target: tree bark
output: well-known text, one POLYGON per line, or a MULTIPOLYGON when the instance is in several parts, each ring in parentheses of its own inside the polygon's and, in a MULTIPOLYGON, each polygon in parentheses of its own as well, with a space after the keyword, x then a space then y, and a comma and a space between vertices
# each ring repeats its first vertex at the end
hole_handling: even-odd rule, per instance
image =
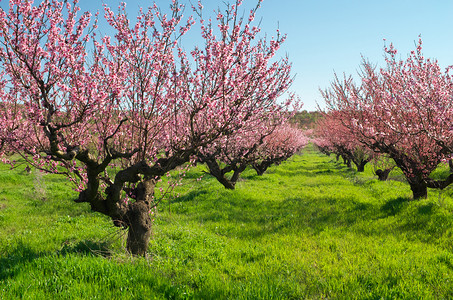
POLYGON ((220 175, 218 176, 211 173, 218 181, 220 183, 227 189, 234 190, 236 182, 231 181, 225 177, 226 176, 220 175))
POLYGON ((372 159, 370 158, 361 158, 353 157, 352 160, 356 166, 358 172, 364 172, 364 168, 367 163, 372 159))
POLYGON ((247 165, 241 165, 239 166, 234 168, 234 171, 232 177, 230 178, 230 182, 233 182, 234 184, 238 181, 240 176, 245 169, 246 169, 247 165))
POLYGON ((427 198, 427 185, 424 181, 420 181, 418 182, 409 182, 411 190, 412 190, 413 194, 413 198, 414 200, 423 199, 427 198))
POLYGON ((427 186, 430 188, 443 189, 453 183, 453 174, 451 174, 444 180, 434 180, 430 178, 427 180, 426 181, 427 186))
POLYGON ((345 156, 343 156, 344 165, 345 163, 347 167, 350 168, 351 168, 351 160, 345 156))
POLYGON ((427 187, 437 189, 441 189, 441 190, 453 183, 453 174, 451 174, 444 180, 435 180, 430 178, 413 182, 409 182, 411 189, 413 193, 414 200, 423 198, 427 198, 427 187))
POLYGON ((365 165, 369 162, 365 160, 363 161, 355 163, 357 162, 353 162, 356 164, 357 170, 359 172, 364 172, 364 169, 365 165))
POLYGON ((388 168, 390 169, 380 170, 382 169, 377 169, 375 172, 378 177, 379 180, 382 181, 386 181, 388 178, 390 171, 391 173, 392 168, 388 168))
POLYGON ((417 170, 417 162, 415 162, 410 158, 405 155, 403 155, 393 148, 389 148, 389 155, 395 162, 396 166, 400 168, 403 172, 409 184, 413 194, 413 200, 419 200, 417 199, 427 198, 427 187, 426 178, 424 175, 422 170, 417 170))
POLYGON ((150 217, 149 211, 150 207, 145 201, 138 201, 129 205, 129 208, 126 216, 128 225, 128 233, 127 237, 126 248, 129 253, 133 255, 140 256, 146 256, 149 242, 151 234, 152 225, 152 221, 150 217))
POLYGON ((234 164, 225 166, 224 168, 221 168, 218 162, 213 158, 208 159, 204 159, 203 162, 205 162, 208 167, 210 175, 214 176, 218 181, 220 183, 227 189, 235 190, 235 185, 239 178, 241 173, 246 169, 247 165, 245 164, 236 165, 234 164), (233 171, 233 173, 230 179, 226 178, 226 173, 233 171))
POLYGON ((229 179, 225 177, 225 170, 221 169, 218 163, 214 158, 209 158, 211 159, 205 159, 204 161, 208 167, 209 171, 209 174, 215 177, 219 183, 220 183, 227 189, 229 189, 234 190, 235 186, 235 182, 230 181, 229 179))
POLYGON ((138 184, 133 194, 135 195, 136 201, 128 205, 128 207, 124 221, 128 227, 128 233, 126 247, 128 252, 133 255, 142 256, 146 256, 152 228, 152 221, 150 215, 151 200, 154 193, 154 189, 156 182, 154 179, 145 179, 138 184))
POLYGON ((268 168, 268 167, 272 165, 272 162, 266 161, 262 161, 261 163, 257 164, 253 164, 252 166, 257 173, 257 175, 262 176, 268 168))

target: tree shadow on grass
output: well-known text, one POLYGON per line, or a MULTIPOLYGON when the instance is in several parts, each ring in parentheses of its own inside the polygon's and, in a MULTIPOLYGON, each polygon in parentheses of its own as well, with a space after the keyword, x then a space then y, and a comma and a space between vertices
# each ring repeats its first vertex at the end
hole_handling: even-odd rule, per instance
POLYGON ((433 214, 434 210, 434 203, 428 203, 428 204, 421 206, 418 209, 418 213, 422 215, 429 215, 433 214))
MULTIPOLYGON (((394 216, 400 213, 404 207, 408 206, 411 203, 412 199, 407 197, 400 197, 388 201, 381 207, 381 211, 385 213, 385 217, 392 216, 394 216)), ((417 211, 419 215, 426 215, 428 216, 433 214, 434 212, 434 203, 429 203, 422 205, 417 208, 417 211)))
POLYGON ((263 236, 287 231, 291 232, 298 231, 302 232, 304 231, 313 234, 319 234, 327 228, 346 228, 364 220, 368 220, 374 217, 379 208, 372 204, 350 199, 344 206, 330 199, 304 199, 297 197, 292 198, 288 198, 283 201, 267 201, 252 199, 239 199, 235 201, 229 201, 226 199, 218 201, 218 205, 213 210, 193 216, 194 220, 201 220, 215 224, 217 223, 219 227, 226 226, 224 232, 226 236, 233 236, 245 239, 252 239, 259 238, 263 236), (324 204, 319 204, 321 200, 324 204))
POLYGON ((21 241, 20 241, 17 246, 10 250, 6 255, 2 253, 0 260, 0 281, 15 277, 20 271, 22 265, 26 263, 30 262, 46 254, 37 252, 21 241))
MULTIPOLYGON (((254 180, 267 181, 268 179, 266 175, 274 174, 278 175, 282 177, 305 177, 312 178, 324 175, 331 175, 340 174, 344 171, 339 171, 335 168, 323 167, 318 167, 310 169, 305 167, 293 168, 284 167, 286 168, 280 168, 277 166, 267 171, 262 175, 258 175, 255 173, 251 173, 242 175, 243 179, 254 180)), ((345 170, 345 172, 355 172, 352 170, 345 170)))
POLYGON ((267 201, 252 199, 219 199, 215 208, 209 211, 203 211, 193 216, 194 221, 201 220, 212 224, 213 228, 219 228, 219 234, 244 239, 253 239, 282 232, 302 232, 317 235, 328 229, 333 229, 343 231, 351 231, 368 236, 373 235, 377 236, 398 234, 408 234, 415 239, 422 240, 430 238, 441 238, 451 226, 444 225, 453 223, 453 218, 448 215, 437 212, 437 207, 435 203, 419 203, 412 201, 410 197, 397 197, 389 200, 382 204, 362 201, 358 199, 337 200, 332 198, 306 199, 296 197, 286 199, 282 201, 267 201), (388 222, 388 226, 382 226, 388 222))
POLYGON ((386 202, 381 208, 382 215, 376 219, 384 219, 389 218, 389 225, 382 228, 380 233, 375 234, 402 234, 409 239, 415 239, 424 242, 430 243, 437 239, 442 239, 449 235, 450 230, 453 225, 453 218, 451 214, 446 212, 434 202, 421 200, 414 201, 408 197, 399 197, 386 202))
POLYGON ((5 280, 9 278, 13 278, 18 275, 21 271, 22 266, 42 257, 61 255, 65 256, 71 254, 88 255, 105 256, 103 257, 109 256, 112 254, 108 243, 89 240, 85 240, 74 243, 65 242, 62 249, 56 252, 43 252, 37 251, 22 241, 20 241, 13 247, 4 252, 7 253, 1 253, 0 262, 0 280, 5 280))
POLYGON ((207 191, 203 189, 197 189, 199 190, 194 190, 189 192, 189 193, 182 195, 181 196, 171 200, 171 203, 176 203, 189 202, 196 201, 201 197, 208 194, 208 191, 207 191))
POLYGON ((381 211, 385 214, 385 217, 394 216, 399 213, 400 213, 403 207, 408 203, 410 199, 405 197, 400 197, 388 201, 381 207, 381 211))
POLYGON ((330 160, 331 161, 320 161, 315 164, 311 165, 301 165, 297 164, 293 165, 289 164, 285 165, 282 167, 277 166, 273 166, 270 170, 265 173, 273 174, 277 174, 281 176, 288 177, 297 177, 301 176, 306 177, 311 177, 335 175, 346 177, 354 176, 358 173, 354 168, 350 168, 345 165, 341 163, 330 160))

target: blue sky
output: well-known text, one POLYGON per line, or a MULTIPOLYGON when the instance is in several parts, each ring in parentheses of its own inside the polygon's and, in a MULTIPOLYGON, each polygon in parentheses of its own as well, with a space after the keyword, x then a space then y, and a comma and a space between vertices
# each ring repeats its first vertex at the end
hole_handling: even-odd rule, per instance
POLYGON ((269 30, 279 19, 280 29, 288 34, 288 39, 285 48, 293 62, 293 68, 297 75, 292 88, 301 96, 306 110, 315 110, 317 101, 322 107, 323 102, 320 96, 319 89, 328 87, 333 77, 333 72, 355 74, 360 64, 362 55, 376 63, 383 64, 383 57, 384 37, 387 45, 392 41, 402 58, 406 58, 407 54, 415 48, 414 43, 421 34, 424 43, 423 52, 426 57, 437 58, 442 67, 453 64, 453 1, 426 1, 402 0, 356 1, 350 0, 318 0, 306 1, 286 0, 278 1, 268 0, 263 3, 262 15, 269 30))
MULTIPOLYGON (((274 35, 277 27, 289 37, 278 54, 282 56, 288 54, 293 64, 293 72, 296 77, 291 89, 299 95, 304 103, 304 109, 316 111, 316 101, 323 107, 319 89, 328 87, 335 71, 339 73, 355 74, 360 64, 362 55, 374 63, 382 64, 384 42, 386 38, 386 44, 393 43, 398 50, 399 55, 404 59, 413 48, 420 34, 424 43, 423 51, 426 57, 438 59, 442 68, 453 64, 453 1, 449 0, 382 0, 376 1, 362 0, 264 0, 256 18, 262 20, 261 25, 263 34, 274 35)), ((130 17, 135 16, 136 10, 139 6, 148 7, 153 0, 125 0, 130 11, 130 17)), ((83 10, 102 10, 102 0, 80 0, 79 4, 83 10)), ((211 13, 217 7, 223 7, 223 0, 203 0, 207 13, 211 13)), ((256 0, 244 0, 243 7, 247 11, 256 4, 256 0)), ((155 0, 160 7, 167 8, 171 0, 155 0)), ((109 6, 116 7, 119 0, 104 0, 109 6)), ((1 6, 4 7, 7 1, 3 0, 1 6)), ((179 0, 187 4, 190 0, 179 0)), ((190 14, 191 10, 187 9, 186 14, 190 14)))

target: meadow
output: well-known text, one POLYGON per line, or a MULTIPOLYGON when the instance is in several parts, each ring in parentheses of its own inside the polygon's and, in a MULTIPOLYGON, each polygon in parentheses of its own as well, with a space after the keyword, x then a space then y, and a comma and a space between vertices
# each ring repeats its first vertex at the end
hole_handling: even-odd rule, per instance
MULTIPOLYGON (((147 258, 129 257, 124 248, 125 231, 114 227, 107 217, 91 212, 87 204, 77 204, 72 201, 76 195, 63 177, 31 171, 27 173, 23 164, 11 171, 5 164, 0 167, 0 299, 446 299, 453 298, 453 188, 441 191, 429 190, 429 198, 411 202, 411 191, 403 176, 394 170, 386 182, 379 182, 368 164, 364 173, 359 173, 310 147, 278 166, 271 167, 263 176, 259 176, 251 169, 246 171, 234 191, 227 190, 207 174, 200 179, 204 166, 193 167, 182 182, 158 207, 154 215, 154 228, 147 258)), ((449 170, 443 165, 432 176, 444 176, 449 170)))

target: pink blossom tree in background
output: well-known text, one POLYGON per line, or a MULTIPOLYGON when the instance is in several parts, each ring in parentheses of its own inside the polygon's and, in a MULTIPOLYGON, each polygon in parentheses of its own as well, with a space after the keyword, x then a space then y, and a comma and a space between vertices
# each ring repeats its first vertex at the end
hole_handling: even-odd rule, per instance
POLYGON ((262 144, 265 137, 270 134, 273 128, 269 128, 263 125, 263 121, 259 120, 254 126, 248 126, 238 131, 231 135, 224 137, 215 143, 202 148, 197 155, 198 162, 206 164, 208 171, 207 173, 212 176, 227 189, 235 189, 235 186, 240 177, 241 173, 250 165, 254 162, 257 149, 262 144))
MULTIPOLYGON (((325 138, 321 135, 319 135, 316 129, 316 127, 314 131, 314 135, 311 139, 311 141, 316 149, 320 152, 324 154, 329 156, 333 153, 332 150, 331 145, 328 139, 325 138)), ((338 155, 337 158, 337 162, 339 158, 339 156, 338 155)))
POLYGON ((345 165, 349 168, 351 168, 351 160, 346 150, 345 143, 349 143, 349 140, 343 138, 345 133, 344 128, 341 123, 339 123, 333 118, 327 114, 324 114, 324 117, 317 120, 315 129, 315 133, 316 139, 313 140, 316 146, 322 153, 329 154, 334 153, 336 156, 336 160, 338 161, 341 156, 345 165), (343 135, 339 134, 343 132, 343 135))
POLYGON ((274 110, 270 111, 264 110, 251 116, 249 120, 245 126, 231 134, 224 136, 206 147, 201 147, 197 154, 197 161, 206 164, 208 171, 207 173, 216 178, 218 182, 228 189, 235 189, 235 186, 240 177, 241 173, 248 167, 260 162, 268 152, 263 151, 269 136, 274 134, 275 131, 284 124, 294 114, 286 110, 290 109, 284 105, 279 113, 274 110))
MULTIPOLYGON (((290 84, 288 59, 272 62, 275 54, 284 38, 279 36, 268 41, 256 38, 260 29, 251 26, 256 10, 252 10, 247 22, 238 17, 239 1, 228 7, 226 17, 218 13, 216 27, 202 19, 202 36, 206 45, 187 53, 178 44, 179 38, 187 32, 193 23, 192 17, 182 22, 182 6, 176 0, 172 1, 170 13, 166 16, 156 5, 141 11, 134 22, 127 17, 124 4, 120 6, 116 14, 106 6, 104 15, 108 23, 117 33, 113 36, 97 37, 96 24, 90 25, 91 14, 87 13, 80 14, 77 0, 71 1, 48 0, 35 5, 30 1, 11 0, 9 11, 0 10, 0 63, 2 68, 0 86, 0 141, 2 154, 19 154, 29 164, 43 171, 66 175, 80 193, 75 201, 89 203, 92 210, 109 216, 116 226, 128 228, 127 250, 134 255, 146 255, 151 231, 150 210, 153 206, 153 198, 156 181, 167 172, 192 160, 197 151, 239 131, 257 116, 279 113, 283 106, 277 103, 277 98, 290 84), (217 37, 215 30, 221 31, 217 37)), ((201 13, 201 3, 197 12, 201 13)))
POLYGON ((225 138, 217 143, 201 149, 197 156, 199 162, 207 164, 208 169, 207 173, 215 177, 226 189, 234 189, 236 184, 239 179, 242 172, 248 167, 252 167, 257 171, 258 175, 262 175, 272 164, 278 164, 287 159, 293 155, 307 144, 309 140, 300 129, 291 126, 285 123, 276 124, 264 126, 265 122, 249 127, 225 138))
POLYGON ((357 140, 370 149, 377 152, 387 154, 403 172, 412 190, 414 199, 427 197, 427 187, 434 188, 444 188, 453 182, 453 175, 443 180, 433 180, 429 176, 434 169, 443 161, 451 156, 452 130, 450 124, 452 119, 453 82, 448 69, 444 71, 439 66, 437 61, 424 58, 421 51, 422 43, 420 39, 416 50, 411 52, 406 60, 397 60, 396 51, 392 46, 386 49, 386 67, 377 69, 367 61, 363 61, 360 86, 353 83, 352 78, 336 79, 329 90, 323 94, 329 111, 335 115, 357 140))
POLYGON ((252 165, 258 175, 263 175, 264 173, 271 165, 278 164, 288 159, 301 150, 311 141, 303 130, 289 124, 283 124, 275 128, 275 129, 271 134, 265 137, 262 144, 258 148, 255 154, 255 158, 252 165))
POLYGON ((275 100, 285 92, 291 83, 291 66, 287 57, 280 59, 275 59, 275 54, 287 37, 277 32, 276 37, 268 41, 264 38, 256 38, 260 31, 258 27, 252 25, 256 11, 259 7, 260 2, 250 13, 247 20, 238 16, 238 2, 234 5, 227 5, 225 12, 217 11, 218 28, 214 28, 211 20, 205 20, 202 15, 202 11, 196 10, 201 20, 201 31, 206 40, 204 47, 196 48, 192 53, 196 62, 197 69, 191 74, 187 74, 187 89, 190 93, 190 99, 212 99, 212 105, 219 110, 216 114, 206 115, 207 120, 200 120, 197 124, 202 124, 211 122, 224 123, 232 123, 226 119, 233 117, 242 120, 240 128, 233 130, 223 130, 224 134, 215 142, 201 148, 197 154, 198 161, 208 165, 209 173, 228 189, 233 189, 240 175, 250 163, 254 152, 265 136, 271 132, 275 126, 285 121, 289 116, 288 110, 293 101, 290 96, 285 103, 278 104, 275 100), (239 109, 232 107, 232 103, 246 99, 249 106, 239 109), (250 46, 252 41, 256 46, 250 46), (234 173, 229 177, 230 172, 234 173))
POLYGON ((375 155, 373 151, 366 147, 358 141, 356 139, 354 135, 352 135, 348 128, 343 125, 341 120, 337 118, 335 113, 328 113, 318 120, 315 132, 317 137, 318 148, 325 148, 329 151, 336 154, 337 156, 341 156, 348 167, 351 167, 351 161, 355 164, 358 172, 363 172, 366 164, 372 160, 375 155))

